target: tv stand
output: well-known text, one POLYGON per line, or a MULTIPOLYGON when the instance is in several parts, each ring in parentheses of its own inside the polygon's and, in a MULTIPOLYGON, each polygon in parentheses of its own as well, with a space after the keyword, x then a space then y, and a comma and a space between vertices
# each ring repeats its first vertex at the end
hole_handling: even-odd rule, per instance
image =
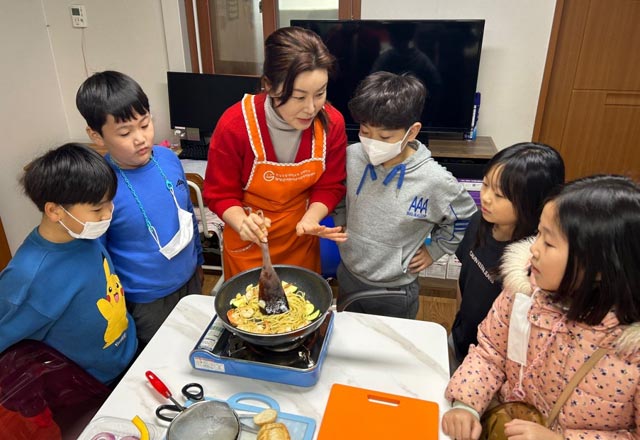
POLYGON ((450 139, 431 138, 429 141, 429 148, 433 156, 441 165, 445 167, 456 177, 462 179, 482 179, 486 163, 490 160, 497 151, 496 147, 491 137, 487 136, 479 136, 474 140, 450 139))

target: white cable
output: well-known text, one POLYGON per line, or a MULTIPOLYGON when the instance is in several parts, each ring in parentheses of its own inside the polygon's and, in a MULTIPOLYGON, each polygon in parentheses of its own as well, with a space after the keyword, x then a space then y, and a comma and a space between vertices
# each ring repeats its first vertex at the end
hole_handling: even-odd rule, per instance
POLYGON ((83 59, 85 73, 86 77, 89 77, 89 73, 86 58, 86 43, 85 32, 85 28, 81 28, 81 51, 83 59))
POLYGON ((194 23, 196 43, 197 50, 198 62, 199 73, 203 73, 202 60, 200 42, 199 25, 198 21, 197 2, 196 0, 192 0, 192 4, 194 19, 194 23))

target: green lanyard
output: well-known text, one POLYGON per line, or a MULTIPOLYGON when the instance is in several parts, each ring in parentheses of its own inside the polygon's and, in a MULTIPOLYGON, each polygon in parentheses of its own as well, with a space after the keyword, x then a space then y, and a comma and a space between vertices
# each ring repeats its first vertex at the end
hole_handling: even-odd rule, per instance
MULTIPOLYGON (((133 196, 144 218, 148 230, 154 239, 160 247, 159 238, 156 229, 152 224, 136 192, 128 178, 124 172, 116 162, 109 155, 109 160, 115 165, 133 196)), ((177 200, 176 200, 172 182, 167 177, 157 161, 152 155, 150 158, 161 174, 165 181, 165 185, 177 204, 177 200)))

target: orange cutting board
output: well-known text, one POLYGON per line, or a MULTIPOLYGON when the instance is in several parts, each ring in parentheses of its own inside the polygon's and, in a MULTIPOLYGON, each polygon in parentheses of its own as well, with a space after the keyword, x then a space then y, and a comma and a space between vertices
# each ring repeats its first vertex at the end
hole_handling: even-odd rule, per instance
POLYGON ((362 439, 373 440, 377 439, 384 440, 419 438, 426 440, 437 440, 439 431, 439 409, 438 404, 433 402, 338 384, 333 384, 319 431, 318 440, 362 439))

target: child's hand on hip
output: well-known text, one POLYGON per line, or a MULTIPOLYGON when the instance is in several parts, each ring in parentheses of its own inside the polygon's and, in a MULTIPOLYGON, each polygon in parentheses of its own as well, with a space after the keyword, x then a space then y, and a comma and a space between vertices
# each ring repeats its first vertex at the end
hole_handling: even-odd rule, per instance
POLYGON ((408 267, 411 273, 416 273, 421 271, 425 269, 430 266, 433 262, 433 260, 427 249, 425 245, 422 245, 411 260, 408 267))

